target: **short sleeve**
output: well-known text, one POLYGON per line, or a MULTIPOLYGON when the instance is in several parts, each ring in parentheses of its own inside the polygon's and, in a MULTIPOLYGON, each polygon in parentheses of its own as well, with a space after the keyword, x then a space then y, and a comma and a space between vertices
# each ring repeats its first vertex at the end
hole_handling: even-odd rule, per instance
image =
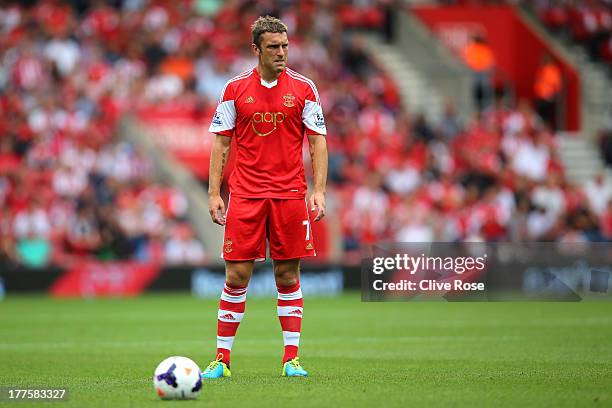
POLYGON ((323 112, 316 87, 312 84, 308 84, 305 100, 304 108, 302 114, 302 121, 306 129, 306 134, 317 134, 326 135, 326 127, 323 112))
POLYGON ((220 134, 232 137, 235 126, 236 116, 236 111, 234 103, 234 95, 233 97, 234 90, 232 85, 228 83, 224 88, 210 125, 209 131, 216 134, 220 134))

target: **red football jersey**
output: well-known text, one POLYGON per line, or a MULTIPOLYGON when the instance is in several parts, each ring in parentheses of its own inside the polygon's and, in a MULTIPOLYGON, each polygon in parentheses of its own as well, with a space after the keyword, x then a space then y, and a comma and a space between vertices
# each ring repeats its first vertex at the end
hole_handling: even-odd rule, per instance
POLYGON ((263 80, 255 69, 250 70, 229 80, 223 91, 209 130, 213 133, 236 138, 236 155, 235 166, 229 182, 230 191, 233 195, 250 198, 267 198, 304 199, 307 188, 302 157, 303 142, 305 135, 319 134, 326 135, 326 128, 317 90, 312 81, 286 67, 275 81, 269 83, 263 80))

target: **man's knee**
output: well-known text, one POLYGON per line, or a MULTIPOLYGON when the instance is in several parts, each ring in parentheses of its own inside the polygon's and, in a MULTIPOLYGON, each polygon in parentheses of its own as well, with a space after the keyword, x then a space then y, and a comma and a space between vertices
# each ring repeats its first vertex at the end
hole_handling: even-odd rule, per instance
POLYGON ((300 263, 299 259, 293 259, 295 260, 277 261, 274 264, 274 269, 275 277, 277 285, 284 286, 293 286, 299 282, 299 267, 300 263))
POLYGON ((229 285, 234 286, 247 286, 250 280, 252 274, 253 268, 253 261, 240 262, 236 262, 226 261, 226 281, 229 285))

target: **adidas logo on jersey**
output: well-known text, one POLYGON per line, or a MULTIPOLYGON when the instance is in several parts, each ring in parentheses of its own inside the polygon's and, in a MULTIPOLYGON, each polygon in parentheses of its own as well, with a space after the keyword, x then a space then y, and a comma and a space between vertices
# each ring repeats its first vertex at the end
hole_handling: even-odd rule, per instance
POLYGON ((253 104, 255 101, 253 97, 252 96, 248 96, 245 101, 246 104, 253 104))

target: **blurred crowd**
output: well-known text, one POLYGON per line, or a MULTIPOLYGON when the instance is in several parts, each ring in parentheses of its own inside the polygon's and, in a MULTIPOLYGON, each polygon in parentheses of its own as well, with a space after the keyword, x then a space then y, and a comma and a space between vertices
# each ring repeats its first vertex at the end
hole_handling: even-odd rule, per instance
POLYGON ((186 220, 187 202, 183 193, 174 188, 154 182, 151 162, 128 143, 117 139, 117 122, 120 115, 140 100, 132 96, 146 93, 138 79, 147 77, 147 67, 151 66, 144 57, 144 41, 128 40, 146 21, 155 20, 153 6, 140 11, 141 16, 149 15, 148 19, 131 19, 139 12, 129 9, 127 2, 123 10, 112 7, 105 2, 96 2, 86 9, 82 7, 86 2, 43 1, 39 2, 4 2, 0 14, 0 204, 0 259, 37 267, 52 263, 67 266, 84 259, 146 261, 172 264, 201 263, 207 255, 186 220))
POLYGON ((332 212, 340 221, 345 255, 357 254, 360 245, 387 239, 402 241, 509 240, 553 240, 586 241, 612 239, 612 192, 600 178, 582 187, 567 182, 556 152, 555 138, 527 102, 508 105, 501 97, 472 119, 459 118, 452 101, 448 101, 443 119, 435 124, 418 112, 407 112, 400 104, 395 85, 367 54, 362 38, 351 28, 384 28, 386 1, 314 1, 184 0, 45 1, 5 2, 0 11, 0 135, 0 231, 1 237, 0 256, 33 266, 54 262, 62 265, 81 258, 149 260, 175 264, 204 262, 207 254, 186 220, 187 202, 182 191, 152 181, 152 163, 117 135, 116 123, 122 114, 165 104, 182 104, 193 108, 195 115, 213 108, 226 80, 256 64, 249 47, 250 25, 258 15, 273 14, 288 23, 290 43, 289 65, 317 83, 326 117, 330 154, 329 199, 332 212))
MULTIPOLYGON (((591 60, 607 64, 610 78, 612 78, 612 0, 598 0, 576 1, 566 0, 560 1, 540 0, 529 2, 540 20, 553 34, 562 36, 582 46, 586 49, 591 60)), ((600 131, 598 137, 601 153, 607 166, 612 167, 612 112, 608 112, 608 121, 600 131)))
MULTIPOLYGON (((457 117, 453 105, 449 103, 442 122, 430 125, 421 115, 409 118, 401 114, 387 116, 390 123, 387 132, 380 127, 373 132, 360 134, 361 153, 343 155, 354 167, 341 178, 342 203, 353 203, 342 214, 346 249, 355 250, 363 243, 373 243, 382 239, 413 242, 445 241, 549 241, 582 242, 612 240, 612 191, 602 175, 583 186, 568 182, 558 155, 554 136, 525 101, 515 108, 505 106, 501 99, 497 99, 496 105, 464 124, 457 117)), ((339 152, 332 152, 334 162, 339 152)))
POLYGON ((535 0, 531 2, 539 18, 547 28, 558 34, 563 34, 572 40, 585 46, 592 59, 606 62, 610 68, 610 74, 612 74, 612 2, 608 0, 585 0, 581 1, 565 0, 535 0))

